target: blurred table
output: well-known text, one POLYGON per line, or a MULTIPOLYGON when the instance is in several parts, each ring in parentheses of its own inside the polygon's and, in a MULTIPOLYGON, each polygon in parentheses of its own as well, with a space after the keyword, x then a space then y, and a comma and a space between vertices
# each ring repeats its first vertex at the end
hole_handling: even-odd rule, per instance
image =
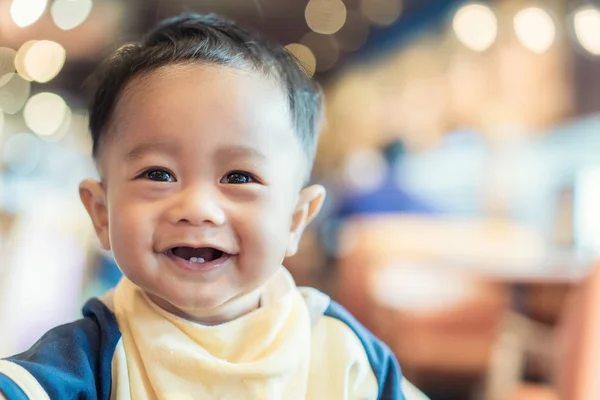
POLYGON ((578 256, 573 252, 568 250, 566 251, 552 250, 545 253, 541 260, 528 263, 516 263, 512 265, 508 265, 504 263, 498 263, 488 262, 475 264, 450 262, 444 263, 443 268, 454 268, 479 275, 486 278, 512 284, 524 284, 528 285, 541 284, 574 284, 581 281, 591 272, 593 264, 591 259, 586 259, 578 256))
MULTIPOLYGON (((397 262, 378 269, 372 277, 370 292, 374 294, 376 301, 384 307, 402 308, 403 298, 408 298, 402 282, 421 287, 432 296, 452 296, 447 292, 454 292, 454 297, 464 296, 468 288, 464 282, 475 282, 482 281, 509 287, 511 294, 510 298, 513 310, 545 323, 554 324, 562 306, 564 298, 571 287, 584 280, 592 269, 592 262, 580 258, 571 252, 556 251, 548 254, 545 261, 524 265, 511 265, 488 263, 469 264, 449 261, 445 263, 424 264, 405 262, 397 262)), ((427 299, 421 295, 423 301, 432 301, 427 299)), ((413 297, 419 293, 412 293, 413 297)), ((412 301, 418 302, 418 298, 412 301)))
POLYGON ((552 324, 562 308, 562 303, 569 288, 582 280, 591 271, 591 263, 572 252, 550 247, 538 233, 512 221, 394 215, 355 218, 346 222, 341 230, 339 260, 336 283, 338 299, 360 320, 392 347, 402 364, 407 376, 415 380, 452 375, 453 382, 457 373, 467 377, 481 377, 489 362, 491 352, 508 314, 513 311, 536 316, 538 320, 552 324))

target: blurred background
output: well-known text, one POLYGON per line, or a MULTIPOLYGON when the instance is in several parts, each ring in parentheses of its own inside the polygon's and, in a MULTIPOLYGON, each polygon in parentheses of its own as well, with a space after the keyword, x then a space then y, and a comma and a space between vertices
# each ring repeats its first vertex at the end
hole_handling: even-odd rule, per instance
POLYGON ((299 254, 285 263, 300 285, 317 286, 342 304, 395 351, 406 376, 433 399, 559 399, 600 399, 600 392, 589 392, 598 330, 594 266, 600 245, 600 2, 589 0, 502 0, 477 3, 445 0, 0 0, 0 357, 27 349, 45 330, 78 317, 83 302, 115 285, 121 275, 109 254, 101 252, 77 193, 78 181, 95 174, 87 125, 85 80, 104 56, 124 43, 136 39, 160 19, 185 11, 216 12, 258 29, 291 50, 326 91, 328 121, 322 136, 312 180, 326 185, 330 193, 324 211, 305 236, 299 254))

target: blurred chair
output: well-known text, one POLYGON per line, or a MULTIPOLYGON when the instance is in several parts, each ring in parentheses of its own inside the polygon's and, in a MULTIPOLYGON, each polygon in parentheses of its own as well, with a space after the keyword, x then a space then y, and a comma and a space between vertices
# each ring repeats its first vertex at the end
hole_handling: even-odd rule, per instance
POLYGON ((527 385, 525 384, 520 387, 518 392, 515 395, 512 400, 558 400, 560 399, 556 391, 552 387, 545 385, 527 385))
POLYGON ((487 268, 504 267, 503 271, 538 262, 545 250, 542 241, 536 234, 518 226, 500 221, 485 221, 462 219, 445 219, 423 216, 394 215, 355 217, 345 223, 340 233, 338 274, 336 278, 335 296, 343 304, 363 323, 390 345, 398 357, 408 377, 419 385, 421 377, 448 374, 483 377, 509 307, 510 296, 507 284, 489 278, 487 268))
MULTIPOLYGON (((582 284, 573 290, 564 308, 554 340, 549 342, 550 335, 534 323, 524 320, 518 321, 519 327, 514 321, 506 331, 508 335, 513 335, 519 330, 521 338, 529 338, 518 346, 499 344, 498 348, 504 348, 502 355, 498 354, 496 359, 520 357, 528 351, 545 353, 548 364, 552 366, 550 374, 556 384, 556 390, 546 385, 518 384, 518 371, 512 375, 513 380, 506 376, 504 380, 497 378, 503 374, 498 367, 492 379, 496 379, 497 387, 504 386, 504 395, 507 391, 513 391, 511 400, 556 400, 560 399, 571 400, 585 400, 600 399, 600 264, 598 264, 582 284)), ((488 398, 492 400, 503 400, 508 398, 498 392, 488 398)))
POLYGON ((397 265, 374 273, 368 281, 368 292, 373 311, 369 318, 371 326, 389 343, 409 375, 419 383, 420 377, 449 375, 475 378, 483 376, 482 372, 489 361, 493 344, 496 342, 501 322, 508 309, 508 293, 505 287, 472 275, 424 265, 397 265))
POLYGON ((550 377, 553 373, 552 350, 555 338, 552 328, 515 313, 508 313, 503 323, 502 332, 493 348, 492 355, 488 368, 488 372, 482 397, 486 400, 519 400, 523 399, 558 400, 556 392, 549 384, 525 384, 520 381, 525 374, 526 358, 533 355, 544 361, 545 368, 544 375, 550 377))
POLYGON ((600 264, 598 264, 587 279, 572 295, 567 304, 561 325, 558 333, 557 348, 559 374, 557 378, 562 397, 572 400, 600 399, 600 264))

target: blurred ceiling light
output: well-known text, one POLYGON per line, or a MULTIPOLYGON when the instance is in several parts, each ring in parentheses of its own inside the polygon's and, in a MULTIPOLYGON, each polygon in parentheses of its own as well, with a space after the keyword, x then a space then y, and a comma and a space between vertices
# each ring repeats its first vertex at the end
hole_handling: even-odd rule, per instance
POLYGON ((522 10, 517 13, 514 18, 514 29, 518 40, 524 47, 535 53, 542 53, 548 50, 554 42, 556 35, 556 29, 555 24, 551 16, 543 9, 535 7, 531 7, 522 10))
POLYGON ((358 12, 350 10, 347 14, 347 19, 345 25, 334 35, 340 48, 347 51, 353 51, 357 50, 366 43, 369 32, 369 24, 363 15, 358 12))
POLYGON ((340 30, 346 22, 347 12, 345 4, 340 0, 310 0, 307 5, 305 11, 305 16, 307 24, 311 30, 318 33, 325 34, 333 34, 340 30))
POLYGON ((402 9, 402 4, 401 0, 360 0, 360 9, 366 18, 376 25, 383 26, 388 26, 395 22, 400 16, 402 9))
POLYGON ((472 3, 463 6, 457 11, 453 19, 453 28, 457 37, 461 43, 472 50, 477 51, 485 51, 493 44, 496 39, 498 30, 496 17, 494 13, 488 6, 482 4, 472 3))
POLYGON ((313 32, 309 32, 302 38, 301 43, 307 46, 314 53, 316 60, 316 72, 322 72, 328 70, 335 65, 339 57, 339 48, 335 38, 330 35, 324 35, 313 32))
POLYGON ((9 168, 15 172, 26 174, 33 172, 40 160, 41 150, 40 142, 35 135, 28 133, 20 133, 18 134, 10 135, 5 142, 2 154, 4 162, 9 168))
POLYGON ((5 85, 12 79, 15 74, 14 72, 10 72, 7 74, 1 75, 0 78, 0 87, 4 86, 5 85))
POLYGON ((37 43, 37 40, 32 40, 26 42, 22 44, 17 53, 14 62, 16 70, 24 79, 29 81, 33 81, 33 79, 28 73, 25 64, 25 59, 30 49, 33 45, 37 43))
POLYGON ((31 84, 16 73, 8 74, 10 78, 3 77, 2 80, 6 79, 6 83, 0 87, 0 108, 7 114, 15 114, 20 111, 30 94, 31 84))
POLYGON ((88 18, 93 6, 92 0, 55 0, 51 7, 51 15, 54 22, 61 30, 71 30, 82 24, 88 18))
POLYGON ((7 83, 12 79, 15 74, 14 72, 10 73, 6 73, 6 74, 0 76, 0 87, 4 86, 7 83))
POLYGON ((35 43, 29 48, 24 57, 24 68, 28 76, 37 82, 44 83, 49 81, 55 77, 61 70, 64 65, 66 58, 66 51, 61 45, 55 42, 47 40, 43 40, 35 43))
POLYGON ((25 122, 29 129, 35 133, 42 136, 47 136, 55 134, 64 124, 69 112, 68 107, 64 100, 57 94, 47 92, 43 92, 33 96, 28 100, 23 112, 25 122))
POLYGON ((600 10, 590 6, 579 9, 574 16, 574 28, 575 34, 582 47, 587 51, 593 55, 600 55, 600 10))
POLYGON ((285 46, 288 52, 290 52, 299 62, 307 75, 307 76, 311 77, 314 73, 316 69, 316 58, 314 54, 311 49, 304 45, 299 43, 292 43, 285 46))
POLYGON ((15 71, 15 65, 14 63, 17 52, 13 49, 5 47, 0 47, 0 78, 15 71))
POLYGON ((10 9, 10 13, 13 20, 16 25, 22 28, 30 25, 34 23, 44 14, 47 4, 47 0, 13 0, 10 9))
POLYGON ((49 135, 41 135, 40 138, 47 142, 58 142, 64 138, 71 129, 72 119, 72 111, 70 107, 66 106, 66 112, 62 122, 56 131, 49 135))

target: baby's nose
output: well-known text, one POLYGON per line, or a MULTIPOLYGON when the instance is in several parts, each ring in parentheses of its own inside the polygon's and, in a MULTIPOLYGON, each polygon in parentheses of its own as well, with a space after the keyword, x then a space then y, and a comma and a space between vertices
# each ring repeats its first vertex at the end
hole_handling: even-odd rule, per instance
POLYGON ((190 187, 179 194, 178 200, 175 206, 171 212, 171 221, 175 224, 186 224, 198 226, 204 224, 220 225, 225 224, 226 216, 220 202, 219 195, 209 188, 203 187, 190 187))

